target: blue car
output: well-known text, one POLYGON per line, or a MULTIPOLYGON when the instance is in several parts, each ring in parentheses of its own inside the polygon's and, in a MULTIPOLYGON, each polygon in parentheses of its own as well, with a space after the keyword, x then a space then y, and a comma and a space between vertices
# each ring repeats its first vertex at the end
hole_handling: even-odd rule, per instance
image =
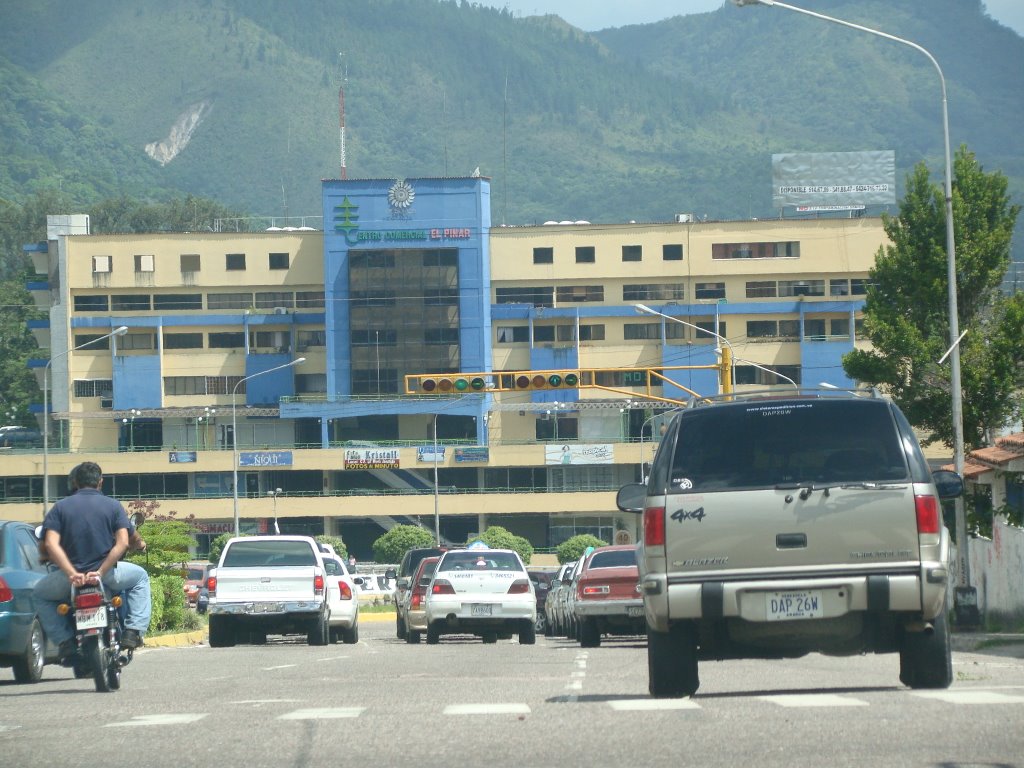
POLYGON ((58 651, 54 644, 46 640, 38 616, 33 596, 34 585, 47 573, 46 568, 39 563, 38 544, 33 527, 23 522, 0 521, 0 667, 13 667, 15 681, 22 683, 34 683, 41 679, 45 663, 58 661, 58 651))

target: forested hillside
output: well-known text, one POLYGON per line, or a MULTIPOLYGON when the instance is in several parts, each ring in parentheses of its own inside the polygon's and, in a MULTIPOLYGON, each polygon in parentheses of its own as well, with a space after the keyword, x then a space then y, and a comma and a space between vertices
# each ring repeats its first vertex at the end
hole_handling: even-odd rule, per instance
MULTIPOLYGON (((8 0, 0 5, 0 167, 0 198, 18 200, 39 189, 69 186, 80 203, 114 194, 166 197, 170 190, 201 195, 258 215, 319 214, 319 179, 339 176, 337 92, 345 72, 349 177, 465 176, 477 168, 491 179, 494 223, 522 224, 554 219, 666 220, 679 211, 717 218, 771 215, 770 166, 772 152, 896 149, 898 182, 922 158, 941 178, 941 96, 935 71, 922 54, 887 41, 772 8, 724 6, 716 12, 587 35, 554 17, 514 18, 510 13, 449 0, 99 0, 8 0), (162 141, 167 152, 163 165, 147 156, 145 148, 162 141)), ((1004 171, 1019 199, 1024 188, 1024 148, 1018 137, 1024 117, 1024 39, 984 16, 979 0, 807 0, 803 5, 913 39, 933 52, 947 74, 952 144, 966 143, 987 169, 1004 171)))

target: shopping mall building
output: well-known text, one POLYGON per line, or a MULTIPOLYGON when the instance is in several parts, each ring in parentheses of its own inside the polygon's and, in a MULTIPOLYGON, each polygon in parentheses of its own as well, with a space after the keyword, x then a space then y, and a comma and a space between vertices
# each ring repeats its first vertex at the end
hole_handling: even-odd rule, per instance
POLYGON ((51 424, 47 449, 11 450, 0 464, 2 516, 36 522, 49 501, 67 493, 66 474, 79 460, 95 460, 105 469, 105 492, 120 499, 157 501, 157 513, 196 517, 202 552, 210 536, 233 530, 236 509, 243 532, 272 531, 275 516, 282 532, 341 534, 357 557, 370 558, 372 541, 396 523, 421 523, 453 543, 495 524, 548 548, 581 531, 624 542, 636 534, 637 520, 615 511, 614 490, 638 477, 651 457, 665 409, 693 394, 714 394, 735 381, 736 390, 848 384, 840 359, 857 344, 868 272, 886 237, 878 217, 702 222, 684 214, 662 223, 549 222, 538 226, 492 226, 488 178, 323 181, 323 229, 109 235, 90 235, 86 216, 50 216, 47 242, 28 245, 40 278, 29 287, 50 316, 32 327, 48 357, 31 361, 48 390, 51 424), (723 383, 722 356, 733 358, 734 368, 723 383))

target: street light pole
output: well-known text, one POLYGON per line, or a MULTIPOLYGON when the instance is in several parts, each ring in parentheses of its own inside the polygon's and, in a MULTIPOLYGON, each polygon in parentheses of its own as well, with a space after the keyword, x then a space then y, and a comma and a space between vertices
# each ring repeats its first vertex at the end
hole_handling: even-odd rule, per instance
POLYGON ((280 531, 278 523, 277 512, 277 501, 278 495, 282 492, 282 488, 275 488, 274 490, 268 491, 268 495, 272 496, 273 504, 274 530, 275 535, 280 535, 280 531))
MULTIPOLYGON (((877 30, 774 0, 732 0, 736 6, 761 5, 781 8, 884 38, 911 47, 926 56, 936 70, 941 84, 945 174, 944 186, 946 229, 949 335, 950 343, 954 343, 950 355, 951 406, 954 437, 954 466, 957 473, 963 476, 965 459, 962 406, 961 373, 959 346, 953 342, 960 337, 958 313, 954 226, 952 196, 952 169, 950 145, 946 82, 941 68, 932 54, 921 46, 911 41, 877 30)), ((969 589, 971 585, 964 503, 961 496, 956 501, 956 536, 960 563, 959 574, 960 586, 969 589)))
POLYGON ((721 344, 717 347, 722 357, 722 367, 728 375, 720 377, 720 393, 731 394, 735 389, 735 368, 734 364, 735 356, 731 342, 717 332, 718 325, 716 320, 716 331, 712 331, 681 319, 655 310, 644 304, 636 303, 634 307, 637 311, 661 317, 683 325, 716 338, 721 344))
POLYGON ((123 335, 128 331, 127 326, 121 326, 111 332, 85 343, 51 356, 44 367, 43 394, 44 398, 43 409, 43 516, 47 513, 49 504, 48 483, 48 436, 50 424, 48 391, 49 371, 54 360, 102 340, 123 335))
POLYGON ((433 465, 434 469, 433 473, 434 477, 434 516, 435 538, 436 544, 439 548, 441 541, 439 523, 439 489, 438 484, 439 480, 438 471, 438 440, 437 435, 438 413, 433 413, 433 465))
POLYGON ((232 392, 232 436, 233 458, 233 502, 234 536, 240 536, 240 523, 238 503, 239 499, 238 490, 238 464, 239 460, 236 403, 237 392, 239 385, 251 379, 305 362, 305 358, 301 357, 289 362, 249 375, 238 380, 233 387, 232 392))

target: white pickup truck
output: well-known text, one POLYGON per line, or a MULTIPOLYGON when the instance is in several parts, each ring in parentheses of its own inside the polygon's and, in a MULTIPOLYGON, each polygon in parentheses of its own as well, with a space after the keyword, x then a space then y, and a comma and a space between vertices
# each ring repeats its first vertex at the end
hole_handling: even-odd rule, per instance
POLYGON ((208 579, 209 642, 211 647, 230 647, 239 642, 264 643, 268 634, 306 634, 309 645, 326 645, 329 641, 330 610, 325 591, 326 573, 319 545, 309 536, 252 536, 231 538, 225 545, 216 569, 208 579))

